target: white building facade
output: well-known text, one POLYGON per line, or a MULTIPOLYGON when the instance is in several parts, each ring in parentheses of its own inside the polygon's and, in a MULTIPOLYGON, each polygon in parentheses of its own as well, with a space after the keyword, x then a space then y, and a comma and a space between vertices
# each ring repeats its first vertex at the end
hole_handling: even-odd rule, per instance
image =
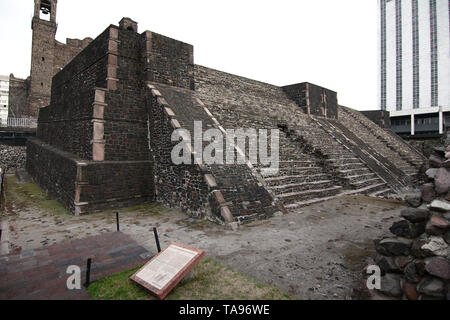
POLYGON ((7 124, 8 113, 9 99, 9 76, 4 76, 0 75, 0 126, 6 126, 7 124))
POLYGON ((399 133, 412 135, 437 133, 442 134, 445 128, 450 126, 450 89, 449 85, 450 73, 450 47, 449 0, 378 0, 379 10, 379 76, 378 80, 379 108, 390 112, 393 130, 399 133))

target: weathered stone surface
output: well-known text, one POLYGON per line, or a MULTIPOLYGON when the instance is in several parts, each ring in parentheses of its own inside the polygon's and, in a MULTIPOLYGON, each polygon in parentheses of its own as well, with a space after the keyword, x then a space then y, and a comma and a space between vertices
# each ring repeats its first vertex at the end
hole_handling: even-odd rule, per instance
POLYGON ((424 222, 418 223, 412 223, 406 220, 400 220, 402 221, 395 222, 391 227, 389 230, 395 235, 401 237, 407 238, 409 239, 413 239, 417 237, 424 232, 425 232, 425 224, 424 222))
POLYGON ((437 172, 434 179, 435 187, 436 192, 439 194, 444 194, 450 191, 450 169, 446 168, 440 168, 437 172))
POLYGON ((414 263, 415 263, 416 271, 420 276, 422 276, 426 275, 425 265, 425 261, 423 260, 415 260, 414 263))
POLYGON ((409 283, 404 281, 402 287, 403 292, 408 300, 416 300, 419 298, 419 294, 417 290, 416 285, 409 283))
POLYGON ((425 268, 427 272, 431 275, 438 277, 445 280, 450 280, 450 264, 448 260, 444 258, 440 257, 434 257, 426 260, 425 268))
POLYGON ((436 215, 431 217, 430 222, 432 225, 438 228, 444 229, 448 229, 450 227, 450 223, 445 219, 436 215))
MULTIPOLYGON (((450 168, 450 160, 447 160, 443 162, 441 166, 443 168, 450 168)), ((449 155, 450 157, 450 152, 446 154, 446 156, 449 155)))
POLYGON ((413 223, 423 222, 427 220, 428 220, 431 214, 429 210, 425 209, 412 208, 408 208, 401 211, 400 216, 413 223))
POLYGON ((404 276, 407 281, 413 283, 418 283, 421 279, 421 277, 416 267, 416 265, 414 262, 410 262, 404 269, 404 276))
POLYGON ((423 294, 428 295, 433 297, 444 298, 444 290, 445 286, 444 282, 438 279, 431 277, 427 277, 423 279, 422 279, 417 288, 418 292, 422 293, 423 294))
POLYGON ((432 236, 432 235, 436 236, 440 236, 444 234, 445 233, 445 229, 439 228, 435 226, 429 221, 426 226, 426 231, 425 229, 426 234, 432 236))
POLYGON ((440 157, 444 157, 446 152, 446 148, 442 147, 436 147, 432 150, 440 157))
POLYGON ((400 268, 398 266, 395 262, 393 257, 388 256, 384 256, 378 253, 375 259, 375 263, 379 266, 381 270, 387 273, 395 273, 400 272, 400 268))
POLYGON ((377 246, 376 249, 380 254, 387 256, 405 256, 409 254, 412 242, 412 241, 407 239, 401 238, 387 238, 380 241, 377 246))
POLYGON ((423 202, 430 202, 434 200, 436 195, 435 196, 434 184, 432 183, 428 183, 423 185, 420 187, 423 202))
POLYGON ((380 291, 385 294, 393 297, 397 297, 401 296, 403 292, 400 284, 401 278, 401 276, 397 274, 387 273, 386 275, 381 277, 381 286, 380 291))
POLYGON ((13 173, 17 170, 25 169, 26 157, 26 147, 20 146, 9 146, 0 144, 0 168, 4 169, 6 173, 13 173))
POLYGON ((410 251, 413 256, 420 259, 433 256, 433 253, 428 250, 426 250, 422 249, 423 246, 429 243, 429 239, 425 238, 422 239, 416 239, 414 240, 410 251))
POLYGON ((409 256, 397 256, 399 257, 395 257, 394 260, 398 268, 402 270, 403 269, 411 262, 412 262, 413 258, 409 256))
POLYGON ((431 155, 429 159, 429 164, 431 168, 440 168, 441 165, 443 161, 440 157, 433 155, 431 155))
POLYGON ((450 231, 447 231, 443 237, 443 239, 447 242, 445 243, 450 244, 450 231))
POLYGON ((425 252, 429 252, 431 254, 438 256, 447 256, 448 252, 448 245, 444 240, 442 237, 438 237, 434 236, 429 238, 427 242, 421 246, 421 250, 425 252))
POLYGON ((435 179, 435 177, 439 169, 437 168, 432 168, 428 169, 425 173, 429 179, 435 179))
POLYGON ((422 196, 420 192, 414 192, 416 193, 411 193, 407 195, 406 194, 405 200, 411 207, 416 208, 420 206, 422 202, 422 196))
POLYGON ((450 211, 450 203, 446 201, 440 200, 433 200, 429 206, 430 209, 437 211, 446 212, 450 211))

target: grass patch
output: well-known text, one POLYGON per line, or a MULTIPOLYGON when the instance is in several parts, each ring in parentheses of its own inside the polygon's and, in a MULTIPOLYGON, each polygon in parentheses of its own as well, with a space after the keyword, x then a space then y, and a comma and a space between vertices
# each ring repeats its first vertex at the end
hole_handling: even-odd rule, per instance
MULTIPOLYGON (((225 266, 211 258, 204 258, 193 270, 193 277, 188 280, 183 281, 168 295, 167 300, 285 300, 292 298, 275 287, 260 284, 244 275, 233 270, 225 266)), ((125 271, 99 280, 91 284, 88 291, 92 298, 96 300, 153 300, 157 299, 146 290, 129 279, 140 267, 125 271)))
POLYGON ((6 198, 7 202, 14 203, 15 207, 19 209, 26 207, 30 205, 34 205, 39 207, 43 209, 48 213, 61 215, 70 214, 70 212, 62 206, 59 202, 55 200, 50 198, 40 187, 33 183, 19 183, 17 177, 14 175, 10 175, 6 177, 6 186, 5 190, 6 198))

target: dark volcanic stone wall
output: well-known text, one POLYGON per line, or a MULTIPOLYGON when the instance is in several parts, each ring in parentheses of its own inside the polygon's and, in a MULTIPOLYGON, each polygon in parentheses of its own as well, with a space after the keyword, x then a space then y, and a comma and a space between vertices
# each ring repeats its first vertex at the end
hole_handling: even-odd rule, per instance
POLYGON ((27 142, 27 151, 26 170, 42 188, 53 196, 72 212, 75 212, 75 191, 77 175, 77 160, 72 158, 70 154, 61 151, 48 145, 37 139, 29 139, 27 142))
POLYGON ((166 101, 151 94, 149 89, 147 104, 150 117, 150 141, 155 163, 155 172, 156 200, 168 206, 177 208, 191 215, 199 218, 203 218, 211 214, 208 205, 208 196, 209 190, 199 166, 195 165, 174 165, 171 158, 171 152, 173 148, 179 142, 172 142, 171 137, 172 133, 177 127, 178 120, 174 121, 168 112, 169 106, 166 101))
POLYGON ((110 26, 62 70, 53 79, 51 104, 40 111, 38 123, 37 139, 29 142, 28 155, 30 163, 26 166, 34 180, 61 201, 69 209, 76 214, 83 214, 105 209, 152 201, 154 197, 154 173, 148 143, 147 115, 142 90, 145 80, 143 57, 143 37, 135 33, 110 26))
POLYGON ((37 138, 64 151, 72 153, 83 159, 92 159, 92 153, 91 143, 93 129, 92 122, 95 87, 106 87, 106 70, 108 55, 108 40, 110 36, 110 29, 108 28, 80 54, 60 72, 53 79, 51 105, 40 109, 38 123, 37 138))
POLYGON ((147 137, 148 133, 147 120, 147 111, 145 105, 144 89, 146 81, 143 63, 144 37, 132 31, 126 30, 116 29, 118 33, 117 40, 119 44, 117 51, 117 61, 110 61, 108 65, 108 69, 116 69, 115 76, 118 80, 114 86, 114 90, 109 90, 106 94, 103 121, 104 119, 105 160, 117 161, 142 160, 150 160, 150 155, 147 137))
POLYGON ((361 111, 361 113, 373 122, 380 126, 382 128, 391 128, 391 126, 390 115, 388 111, 380 110, 372 110, 370 111, 361 111))
POLYGON ((305 113, 308 113, 308 106, 310 114, 320 116, 325 116, 329 118, 336 119, 338 118, 337 101, 337 93, 331 90, 309 83, 301 83, 282 87, 282 88, 290 98, 296 102, 305 113))
POLYGON ((147 31, 147 49, 150 53, 149 58, 149 63, 147 71, 149 81, 156 82, 193 90, 194 88, 194 69, 193 46, 164 36, 159 34, 147 31))

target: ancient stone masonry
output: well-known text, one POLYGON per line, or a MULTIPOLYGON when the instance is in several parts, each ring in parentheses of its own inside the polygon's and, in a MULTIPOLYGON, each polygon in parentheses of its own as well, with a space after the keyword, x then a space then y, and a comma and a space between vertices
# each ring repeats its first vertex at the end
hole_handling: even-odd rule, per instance
POLYGON ((152 201, 154 197, 153 166, 147 140, 148 131, 144 97, 142 90, 145 83, 143 69, 140 64, 142 60, 141 48, 143 43, 141 36, 136 33, 110 26, 102 34, 55 76, 52 86, 52 98, 50 106, 41 109, 38 122, 37 139, 28 141, 28 152, 27 169, 39 184, 56 196, 77 215, 115 206, 152 201), (53 187, 62 190, 52 190, 53 187))
MULTIPOLYGON (((310 84, 301 84, 281 88, 193 64, 193 46, 149 31, 138 33, 137 22, 125 17, 117 26, 111 25, 53 77, 50 105, 39 110, 37 138, 28 142, 27 169, 34 180, 56 197, 77 215, 138 203, 156 201, 181 210, 192 216, 222 223, 234 228, 240 224, 285 213, 289 210, 344 194, 360 193, 383 197, 402 188, 414 177, 421 158, 413 149, 357 113, 338 106, 336 92, 310 84), (195 121, 201 122, 201 133, 213 128, 227 138, 230 129, 266 130, 270 154, 270 142, 279 130, 279 171, 260 161, 251 164, 249 150, 233 146, 234 153, 244 155, 244 162, 231 164, 206 164, 190 143, 182 135, 191 163, 174 164, 171 152, 181 141, 172 141, 173 130, 182 129, 193 138, 195 121), (306 109, 299 97, 305 92, 309 102, 306 109)), ((202 141, 202 147, 209 146, 208 141, 202 141)))
POLYGON ((372 110, 370 111, 361 111, 361 113, 373 122, 382 128, 391 128, 390 114, 388 111, 382 110, 372 110))
MULTIPOLYGON (((192 152, 192 165, 173 165, 171 157, 171 151, 175 145, 170 138, 173 130, 182 128, 188 130, 193 136, 194 130, 194 121, 201 121, 203 130, 210 128, 223 129, 213 117, 205 104, 196 96, 194 91, 152 83, 150 87, 153 95, 149 113, 150 117, 150 139, 155 160, 155 172, 157 199, 167 205, 173 206, 198 217, 207 218, 218 221, 224 221, 233 227, 235 223, 242 223, 272 216, 278 210, 274 203, 274 199, 263 186, 247 164, 222 165, 218 164, 205 165, 195 160, 195 152, 192 152)), ((189 148, 193 151, 192 144, 189 148)))
POLYGON ((338 106, 337 93, 331 90, 309 83, 303 83, 282 87, 288 96, 290 98, 295 101, 306 114, 321 116, 333 119, 338 119, 338 113, 337 108, 338 106))
POLYGON ((422 185, 419 192, 409 193, 405 198, 410 207, 400 212, 400 219, 391 226, 390 231, 394 237, 380 239, 375 241, 377 253, 374 263, 379 266, 382 272, 380 292, 385 295, 396 298, 401 298, 411 300, 438 300, 450 299, 450 202, 450 173, 449 169, 450 147, 445 148, 435 148, 435 154, 429 158, 428 182, 422 185))

